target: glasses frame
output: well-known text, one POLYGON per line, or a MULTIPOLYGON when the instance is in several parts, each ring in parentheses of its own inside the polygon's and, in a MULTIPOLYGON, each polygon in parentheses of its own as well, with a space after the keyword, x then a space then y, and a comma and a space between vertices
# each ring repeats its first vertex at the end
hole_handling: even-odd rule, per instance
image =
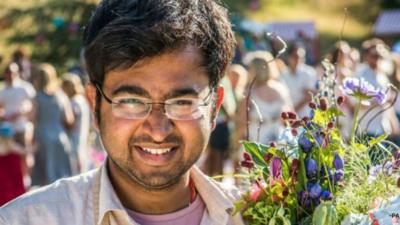
MULTIPOLYGON (((172 117, 166 108, 167 105, 173 105, 165 102, 172 99, 168 99, 162 102, 153 102, 150 98, 148 102, 142 102, 146 105, 147 109, 147 112, 145 116, 136 118, 126 118, 118 116, 115 117, 127 119, 136 119, 140 120, 141 119, 145 119, 149 116, 153 109, 153 105, 163 105, 163 114, 167 116, 169 119, 183 121, 194 120, 199 118, 201 117, 195 118, 185 119, 177 118, 173 116, 172 117)), ((104 98, 108 104, 112 105, 118 105, 122 103, 116 102, 115 102, 104 93, 97 83, 95 84, 94 84, 96 88, 104 98)), ((209 92, 205 98, 201 99, 203 103, 199 104, 198 107, 201 106, 206 106, 210 104, 214 91, 215 93, 215 88, 211 88, 210 92, 209 92)), ((114 117, 116 115, 113 113, 114 117)))

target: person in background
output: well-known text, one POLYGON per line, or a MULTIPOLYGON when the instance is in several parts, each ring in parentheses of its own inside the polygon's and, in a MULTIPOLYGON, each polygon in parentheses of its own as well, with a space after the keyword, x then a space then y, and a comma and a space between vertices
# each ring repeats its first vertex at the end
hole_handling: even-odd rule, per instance
POLYGON ((288 47, 287 54, 288 55, 287 62, 287 67, 283 71, 281 75, 281 80, 288 86, 290 94, 290 98, 293 103, 294 109, 297 114, 301 118, 305 116, 309 116, 308 104, 311 100, 311 93, 315 93, 316 89, 317 75, 315 69, 309 66, 304 63, 305 51, 304 49, 300 47, 293 44, 288 47))
POLYGON ((232 60, 232 64, 237 64, 242 65, 243 63, 243 58, 246 53, 245 45, 244 40, 244 39, 240 34, 235 34, 235 38, 236 42, 234 58, 232 60))
MULTIPOLYGON (((397 121, 400 121, 400 54, 392 53, 391 57, 391 61, 393 66, 393 70, 392 71, 389 75, 389 80, 392 85, 398 89, 391 89, 391 91, 388 98, 390 102, 395 101, 392 109, 393 109, 397 119, 397 121)), ((394 134, 389 138, 395 143, 399 146, 400 146, 400 134, 394 134)))
MULTIPOLYGON (((335 96, 337 97, 344 94, 341 87, 343 84, 343 80, 347 77, 354 76, 354 69, 353 71, 354 66, 350 56, 351 50, 350 46, 347 42, 343 41, 338 41, 340 42, 335 43, 334 48, 330 52, 327 57, 330 62, 335 66, 335 79, 336 83, 335 90, 335 96)), ((340 104, 340 109, 344 112, 343 116, 339 118, 339 125, 341 130, 341 134, 347 139, 349 139, 351 134, 354 106, 355 103, 348 100, 340 104)))
MULTIPOLYGON (((356 73, 355 71, 356 76, 366 81, 374 87, 381 90, 386 93, 389 88, 390 83, 387 74, 382 69, 382 61, 387 59, 389 56, 388 48, 382 40, 375 38, 363 41, 362 48, 363 63, 357 66, 356 73)), ((369 138, 374 138, 384 134, 384 133, 396 136, 400 134, 400 127, 394 111, 392 107, 384 111, 390 103, 390 98, 386 103, 381 105, 373 102, 370 106, 361 106, 359 115, 364 117, 359 123, 358 133, 366 133, 369 138)), ((372 147, 369 152, 373 164, 381 164, 387 153, 376 147, 372 147)))
POLYGON ((21 80, 22 79, 26 81, 31 81, 31 66, 32 68, 31 62, 26 52, 23 48, 19 48, 13 52, 12 57, 12 62, 17 64, 19 68, 21 80))
POLYGON ((80 172, 87 171, 89 167, 88 163, 89 143, 90 118, 90 111, 89 106, 86 99, 84 95, 84 89, 80 79, 77 75, 68 73, 62 76, 62 88, 68 97, 71 103, 72 109, 74 114, 75 122, 71 131, 69 131, 69 135, 71 139, 72 146, 72 150, 71 154, 73 174, 76 174, 80 172))
POLYGON ((0 206, 1 206, 13 199, 25 193, 25 189, 23 179, 23 170, 22 163, 23 165, 24 156, 26 152, 24 147, 15 142, 13 138, 14 132, 13 128, 11 124, 6 122, 1 122, 0 125, 0 191, 0 206))
POLYGON ((68 97, 64 93, 59 86, 56 70, 51 64, 43 63, 33 68, 33 84, 37 91, 37 95, 35 101, 35 130, 34 139, 37 150, 34 157, 35 161, 32 173, 32 186, 42 186, 53 182, 62 177, 72 176, 70 155, 71 153, 71 143, 66 132, 74 126, 74 117, 68 97))
POLYGON ((249 78, 250 83, 254 77, 255 79, 254 86, 248 91, 252 94, 248 104, 245 99, 241 102, 237 119, 237 125, 235 129, 237 133, 235 142, 237 142, 241 139, 246 139, 246 133, 247 119, 249 120, 249 141, 256 141, 264 144, 268 144, 272 141, 276 141, 283 126, 280 116, 282 111, 293 111, 293 106, 290 97, 289 91, 285 83, 281 82, 279 78, 279 74, 277 66, 273 60, 272 62, 272 56, 269 52, 263 51, 259 51, 251 53, 249 66, 248 64, 249 78), (247 103, 250 107, 249 118, 246 117, 247 103))
MULTIPOLYGON (((363 79, 375 87, 385 92, 389 87, 390 82, 386 73, 381 70, 381 61, 390 56, 387 47, 383 41, 379 39, 373 38, 363 42, 362 47, 363 63, 357 66, 355 74, 358 77, 363 79)), ((372 106, 374 109, 368 113, 362 121, 360 121, 359 130, 361 132, 366 132, 369 136, 374 137, 378 136, 386 132, 387 133, 398 134, 400 129, 395 115, 392 110, 388 110, 383 113, 379 113, 375 118, 374 115, 385 107, 385 105, 373 105, 366 107, 362 107, 359 114, 364 115, 372 106)))
POLYGON ((229 78, 226 75, 221 79, 220 84, 224 89, 224 99, 220 110, 217 116, 216 121, 216 125, 210 136, 209 144, 205 153, 204 169, 203 170, 207 175, 211 176, 222 175, 224 172, 224 166, 227 159, 228 159, 231 147, 231 132, 233 128, 233 120, 236 110, 237 105, 236 104, 235 94, 233 91, 229 78))
POLYGON ((245 90, 248 80, 248 73, 246 69, 242 66, 238 64, 232 64, 228 67, 227 72, 227 76, 230 82, 231 87, 235 97, 237 103, 238 103, 244 98, 245 90))
POLYGON ((218 84, 233 56, 235 41, 227 11, 214 0, 199 1, 187 0, 129 0, 117 1, 103 0, 96 9, 84 31, 85 56, 90 82, 86 88, 89 104, 95 115, 95 124, 99 131, 103 145, 108 154, 106 162, 99 169, 67 179, 63 179, 47 187, 20 198, 0 209, 0 224, 5 225, 86 225, 90 224, 113 225, 148 225, 161 224, 188 225, 243 225, 240 213, 232 214, 239 193, 234 187, 222 185, 204 174, 194 165, 207 147, 211 131, 215 128, 217 116, 222 103, 224 91, 218 84))
POLYGON ((33 103, 36 93, 36 91, 30 83, 20 78, 20 71, 18 65, 15 63, 9 63, 5 69, 4 74, 4 85, 0 91, 0 121, 5 121, 10 123, 14 132, 14 140, 26 149, 27 154, 23 155, 22 163, 24 176, 24 181, 27 187, 30 182, 30 170, 32 166, 33 159, 32 155, 33 143, 33 134, 34 130, 33 119, 33 103))
POLYGON ((20 144, 25 147, 29 147, 31 145, 33 133, 32 114, 32 106, 33 100, 36 94, 35 90, 31 84, 25 81, 20 78, 20 71, 18 65, 15 63, 10 63, 6 68, 4 72, 5 84, 2 90, 0 90, 0 120, 6 121, 11 123, 15 132, 15 140, 20 144))

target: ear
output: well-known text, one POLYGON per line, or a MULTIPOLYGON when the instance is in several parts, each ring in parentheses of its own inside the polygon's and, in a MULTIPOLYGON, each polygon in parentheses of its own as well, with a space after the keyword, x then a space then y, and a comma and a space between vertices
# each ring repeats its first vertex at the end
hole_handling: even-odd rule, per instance
POLYGON ((85 88, 85 94, 89 104, 89 106, 92 112, 92 114, 94 117, 94 124, 93 124, 96 130, 98 130, 98 120, 96 112, 96 88, 93 84, 89 83, 85 88))
POLYGON ((224 88, 221 86, 220 85, 217 89, 217 98, 215 102, 215 110, 213 110, 212 120, 212 124, 211 125, 213 130, 215 128, 216 124, 216 119, 220 109, 222 105, 224 94, 224 88))

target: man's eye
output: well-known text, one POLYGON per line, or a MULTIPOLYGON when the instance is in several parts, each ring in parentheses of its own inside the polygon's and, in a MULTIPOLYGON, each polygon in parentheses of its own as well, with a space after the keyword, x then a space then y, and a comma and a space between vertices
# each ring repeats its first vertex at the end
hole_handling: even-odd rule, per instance
POLYGON ((118 102, 120 104, 144 104, 144 102, 138 99, 132 98, 128 98, 124 99, 119 99, 118 102))
POLYGON ((189 106, 194 105, 195 101, 191 99, 178 99, 180 100, 175 100, 173 104, 181 106, 189 106))

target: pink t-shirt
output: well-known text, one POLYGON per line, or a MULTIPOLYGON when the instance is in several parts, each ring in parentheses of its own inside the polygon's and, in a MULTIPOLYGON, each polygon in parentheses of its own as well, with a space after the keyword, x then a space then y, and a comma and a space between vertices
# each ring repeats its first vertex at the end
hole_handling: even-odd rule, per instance
POLYGON ((202 217, 205 209, 205 205, 203 201, 198 194, 197 197, 193 203, 187 207, 183 209, 176 212, 162 215, 152 215, 144 214, 136 212, 126 209, 126 210, 129 215, 133 220, 141 225, 200 225, 202 217))

